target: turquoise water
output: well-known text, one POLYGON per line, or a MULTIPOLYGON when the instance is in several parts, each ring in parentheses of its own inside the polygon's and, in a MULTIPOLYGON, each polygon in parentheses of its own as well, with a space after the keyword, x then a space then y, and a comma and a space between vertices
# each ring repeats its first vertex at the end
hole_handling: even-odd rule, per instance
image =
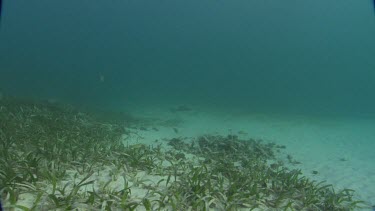
MULTIPOLYGON (((134 0, 115 0, 109 1, 87 0, 80 1, 72 0, 64 1, 38 0, 4 1, 3 16, 0 31, 0 91, 5 94, 47 99, 101 108, 121 109, 136 105, 200 105, 217 109, 297 115, 345 118, 364 118, 373 119, 375 115, 375 17, 371 1, 332 0, 298 1, 254 0, 216 1, 200 0, 180 1, 164 0, 156 1, 134 0)), ((370 162, 367 156, 365 162, 370 162)))
POLYGON ((178 103, 219 104, 225 108, 229 107, 266 111, 309 113, 328 115, 373 115, 375 79, 375 38, 375 19, 370 1, 316 1, 312 2, 280 1, 123 1, 72 1, 56 2, 45 0, 35 2, 21 1, 5 1, 0 43, 1 90, 7 93, 57 99, 79 103, 112 106, 131 101, 136 102, 168 101, 178 103))

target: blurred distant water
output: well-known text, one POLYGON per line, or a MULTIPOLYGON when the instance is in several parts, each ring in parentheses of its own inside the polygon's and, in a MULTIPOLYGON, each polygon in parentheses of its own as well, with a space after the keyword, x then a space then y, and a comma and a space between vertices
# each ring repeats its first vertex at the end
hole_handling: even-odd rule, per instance
POLYGON ((74 103, 107 107, 121 106, 129 102, 142 104, 162 102, 181 104, 208 104, 235 109, 329 115, 374 116, 375 98, 375 19, 370 1, 332 0, 300 1, 285 0, 281 1, 272 0, 234 1, 212 0, 170 1, 123 0, 103 1, 96 0, 38 1, 18 0, 4 2, 4 15, 0 33, 0 89, 5 93, 26 96, 57 99, 74 103))

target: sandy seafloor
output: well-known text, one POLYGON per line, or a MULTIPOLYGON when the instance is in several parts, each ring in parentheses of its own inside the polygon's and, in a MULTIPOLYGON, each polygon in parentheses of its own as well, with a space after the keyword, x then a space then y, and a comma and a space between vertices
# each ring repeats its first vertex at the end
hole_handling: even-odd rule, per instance
POLYGON ((152 130, 139 131, 142 138, 135 141, 140 143, 153 144, 158 139, 177 137, 194 137, 206 134, 220 134, 224 135, 235 134, 242 138, 258 138, 286 146, 286 153, 292 155, 295 160, 302 163, 293 166, 302 170, 303 174, 314 180, 325 181, 336 189, 348 188, 356 191, 356 200, 365 200, 370 206, 375 205, 375 119, 360 118, 356 119, 342 118, 327 118, 307 116, 285 116, 281 115, 218 110, 214 111, 209 108, 199 108, 195 107, 190 111, 171 112, 170 106, 126 108, 138 116, 170 121, 177 126, 159 126, 158 131, 152 130), (313 174, 312 171, 318 171, 318 174, 313 174), (178 129, 178 133, 172 129, 178 129))

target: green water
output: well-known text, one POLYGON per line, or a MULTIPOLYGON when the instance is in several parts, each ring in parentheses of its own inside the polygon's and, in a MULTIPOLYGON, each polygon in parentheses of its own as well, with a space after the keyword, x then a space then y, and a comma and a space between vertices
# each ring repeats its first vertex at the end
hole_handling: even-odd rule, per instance
POLYGON ((3 93, 58 99, 81 104, 107 106, 123 106, 128 101, 144 104, 155 102, 210 104, 227 108, 250 109, 256 111, 270 111, 330 115, 374 115, 375 61, 373 57, 375 53, 375 19, 370 1, 318 1, 310 2, 282 1, 126 1, 71 1, 58 2, 43 0, 37 2, 21 1, 4 1, 4 13, 0 36, 0 84, 3 93))
MULTIPOLYGON (((372 164, 374 143, 373 138, 375 110, 375 17, 371 1, 333 0, 300 1, 284 0, 231 0, 192 0, 186 1, 159 0, 155 1, 137 0, 114 0, 110 1, 82 0, 53 1, 49 0, 32 1, 28 0, 8 1, 4 0, 2 21, 0 29, 0 95, 11 95, 43 99, 92 107, 125 111, 129 108, 144 107, 167 109, 180 105, 238 113, 269 113, 282 116, 295 115, 339 119, 364 119, 370 123, 364 126, 347 127, 357 133, 365 131, 358 141, 355 136, 351 144, 355 160, 359 163, 366 163, 367 169, 356 170, 355 163, 351 173, 367 172, 363 177, 373 182, 375 168, 372 164)), ((367 193, 371 192, 375 187, 362 180, 359 186, 367 193)), ((362 194, 366 200, 373 200, 371 194, 362 194)))

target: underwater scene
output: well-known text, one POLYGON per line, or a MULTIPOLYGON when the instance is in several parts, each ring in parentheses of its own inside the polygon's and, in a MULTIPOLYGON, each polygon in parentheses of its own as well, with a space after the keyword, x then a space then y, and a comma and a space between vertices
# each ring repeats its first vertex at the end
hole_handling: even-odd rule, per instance
POLYGON ((75 210, 80 211, 98 210, 225 211, 321 211, 375 210, 375 9, 373 1, 331 0, 300 1, 251 0, 188 0, 113 0, 19 1, 0 0, 0 210, 23 211, 75 210))

